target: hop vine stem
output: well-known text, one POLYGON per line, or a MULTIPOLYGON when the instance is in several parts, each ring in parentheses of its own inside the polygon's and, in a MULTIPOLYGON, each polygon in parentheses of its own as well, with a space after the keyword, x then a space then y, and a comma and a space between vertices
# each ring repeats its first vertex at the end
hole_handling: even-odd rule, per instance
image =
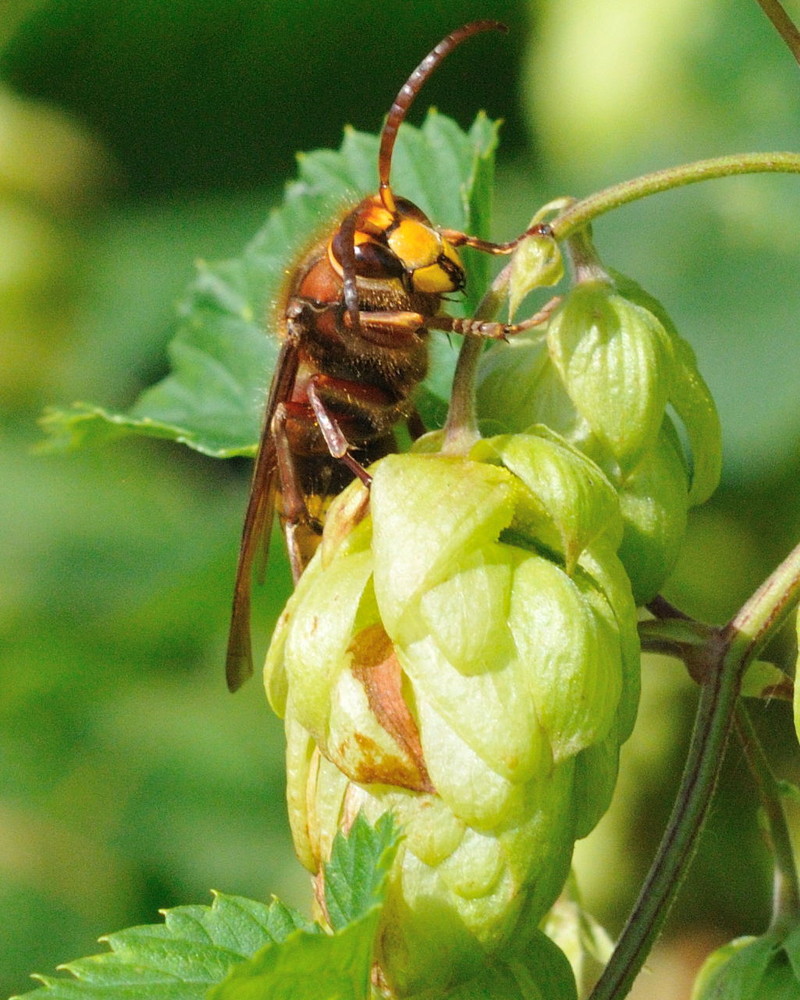
POLYGON ((800 917, 800 888, 786 816, 783 806, 783 798, 777 781, 772 771, 745 704, 741 700, 736 709, 735 721, 736 731, 749 767, 757 786, 762 810, 766 823, 766 834, 774 861, 774 882, 772 928, 794 925, 800 917))
POLYGON ((733 724, 742 677, 747 666, 780 627, 800 598, 800 548, 799 544, 724 627, 711 630, 705 646, 693 648, 692 657, 703 661, 701 675, 706 678, 701 690, 689 752, 675 804, 659 848, 613 954, 591 996, 591 1000, 620 1000, 627 995, 659 932, 690 864, 717 782, 726 744, 733 724))
POLYGON ((788 152, 738 154, 703 160, 643 175, 602 190, 573 203, 551 223, 554 239, 564 240, 602 214, 639 199, 675 188, 702 181, 752 173, 800 173, 800 154, 788 152))
POLYGON ((787 46, 797 62, 800 64, 800 33, 778 0, 755 0, 771 22, 780 36, 787 46))
MULTIPOLYGON (((462 343, 454 375, 452 391, 444 433, 442 452, 446 454, 465 454, 479 437, 475 395, 475 389, 478 366, 484 343, 479 337, 467 336, 462 343)), ((497 276, 479 304, 474 314, 476 319, 489 319, 495 315, 505 301, 510 272, 510 265, 506 265, 497 276)))

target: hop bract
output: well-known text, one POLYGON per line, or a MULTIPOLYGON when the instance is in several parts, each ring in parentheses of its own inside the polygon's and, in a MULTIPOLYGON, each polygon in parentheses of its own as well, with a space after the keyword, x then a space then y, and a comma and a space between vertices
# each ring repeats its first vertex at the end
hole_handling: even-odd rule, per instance
POLYGON ((674 564, 685 529, 688 507, 706 501, 719 481, 721 461, 720 427, 716 409, 690 346, 678 334, 661 306, 628 279, 599 272, 576 283, 550 318, 545 331, 515 338, 511 343, 496 345, 485 356, 479 391, 479 412, 488 425, 518 432, 537 422, 553 428, 591 457, 602 468, 618 490, 625 527, 620 556, 630 576, 637 603, 645 603, 658 591, 674 564), (685 428, 690 454, 686 453, 667 409, 670 405, 685 428))
POLYGON ((623 529, 616 494, 601 471, 574 448, 543 428, 535 432, 480 441, 467 458, 415 454, 386 457, 374 467, 368 514, 362 517, 364 488, 356 484, 339 499, 329 517, 322 546, 288 602, 267 657, 266 682, 271 705, 287 719, 289 812, 296 848, 307 868, 318 874, 337 831, 362 810, 372 822, 391 809, 405 831, 376 948, 381 974, 396 996, 410 997, 424 988, 446 991, 496 968, 504 997, 510 948, 517 963, 527 954, 532 976, 563 963, 563 956, 537 928, 567 878, 574 840, 589 832, 608 805, 616 777, 618 749, 632 727, 638 696, 638 645, 634 606, 627 577, 615 553, 623 529))

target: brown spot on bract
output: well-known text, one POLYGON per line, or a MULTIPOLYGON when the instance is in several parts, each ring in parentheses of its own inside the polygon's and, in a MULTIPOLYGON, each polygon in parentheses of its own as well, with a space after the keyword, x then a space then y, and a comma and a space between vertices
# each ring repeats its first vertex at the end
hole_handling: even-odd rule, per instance
POLYGON ((349 648, 352 658, 352 672, 365 689, 370 707, 379 723, 397 744, 400 752, 396 758, 383 754, 376 746, 368 755, 364 737, 357 737, 368 760, 366 770, 375 775, 371 780, 426 792, 435 792, 425 765, 418 728, 402 693, 403 672, 390 638, 379 623, 361 630, 353 639, 349 648))

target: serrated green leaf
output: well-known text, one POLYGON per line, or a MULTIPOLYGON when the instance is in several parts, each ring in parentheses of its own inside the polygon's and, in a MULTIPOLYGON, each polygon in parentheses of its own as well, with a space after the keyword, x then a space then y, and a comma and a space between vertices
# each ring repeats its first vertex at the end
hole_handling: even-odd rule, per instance
POLYGON ((109 952, 66 963, 62 968, 72 974, 72 979, 38 976, 44 985, 24 996, 35 1000, 201 1000, 209 986, 222 981, 231 967, 267 944, 278 944, 298 930, 314 936, 314 926, 277 899, 265 904, 240 897, 217 894, 211 906, 184 906, 165 911, 163 924, 134 927, 105 937, 109 952))
MULTIPOLYGON (((346 208, 376 188, 378 137, 347 129, 340 150, 320 150, 298 157, 298 180, 288 185, 282 206, 271 213, 265 225, 238 258, 215 264, 201 263, 180 309, 178 329, 169 349, 172 373, 144 393, 128 413, 114 413, 97 405, 79 404, 65 411, 49 411, 43 422, 51 449, 75 448, 133 433, 171 439, 215 457, 253 454, 257 443, 265 394, 278 351, 279 318, 273 313, 288 271, 311 244, 325 234, 346 208)), ((448 118, 430 111, 421 129, 404 126, 398 137, 391 177, 396 191, 417 203, 436 223, 486 236, 497 125, 480 114, 467 134, 448 118)), ((421 390, 419 405, 425 419, 439 419, 444 411, 456 356, 455 347, 439 336, 430 375, 421 390)), ((487 255, 473 255, 466 307, 472 309, 486 284, 487 255)))
POLYGON ((270 997, 330 1000, 367 996, 374 938, 386 881, 401 837, 389 813, 373 827, 359 814, 347 836, 336 836, 330 861, 325 869, 326 903, 336 934, 328 935, 277 899, 268 904, 235 896, 216 894, 212 906, 182 906, 164 912, 164 924, 138 926, 103 937, 110 951, 64 964, 62 968, 72 974, 73 979, 38 976, 43 985, 20 1000, 200 1000, 209 988, 226 982, 210 995, 216 998, 270 997), (313 969, 315 993, 306 978, 313 969))
POLYGON ((331 1000, 367 1000, 370 994, 373 944, 381 909, 375 906, 358 920, 333 935, 325 935, 297 932, 280 945, 267 945, 249 960, 233 969, 226 980, 208 991, 207 1000, 331 1000))
POLYGON ((208 992, 209 1000, 308 1000, 365 1000, 369 996, 373 949, 387 877, 399 843, 399 835, 392 814, 384 814, 374 828, 358 813, 346 837, 341 831, 334 839, 330 860, 325 867, 325 903, 334 934, 328 935, 299 931, 277 944, 269 944, 231 971, 226 980, 208 992))
POLYGON ((358 814, 346 837, 340 832, 334 839, 330 859, 325 868, 325 897, 327 913, 332 927, 336 930, 364 917, 373 907, 382 901, 386 879, 399 846, 399 833, 391 813, 385 813, 373 828, 362 815, 358 814))

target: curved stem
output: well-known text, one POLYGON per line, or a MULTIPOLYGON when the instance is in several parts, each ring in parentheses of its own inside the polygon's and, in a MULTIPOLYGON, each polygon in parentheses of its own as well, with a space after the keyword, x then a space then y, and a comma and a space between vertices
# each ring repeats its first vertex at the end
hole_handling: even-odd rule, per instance
POLYGON ((707 680, 701 691, 693 733, 679 792, 659 848, 614 952, 591 996, 591 1000, 619 1000, 627 994, 660 930, 690 864, 716 785, 724 751, 731 727, 742 676, 748 664, 782 624, 791 609, 800 600, 800 546, 797 546, 724 628, 712 631, 705 646, 690 650, 696 668, 707 680))
POLYGON ((737 692, 721 669, 702 690, 688 755, 679 792, 668 824, 649 872, 610 961, 591 995, 591 1000, 615 1000, 626 996, 660 930, 693 856, 715 787, 730 727, 737 692))
POLYGON ((620 183, 575 202, 551 223, 554 236, 559 242, 585 226, 595 218, 624 204, 677 187, 712 179, 751 173, 775 172, 800 173, 800 154, 787 152, 753 153, 724 156, 700 161, 662 170, 620 183))
POLYGON ((462 454, 468 451, 478 438, 477 419, 474 388, 478 363, 483 347, 483 342, 477 337, 467 336, 462 343, 457 361, 453 379, 453 387, 444 430, 444 435, 441 451, 446 454, 462 454))
POLYGON ((746 706, 741 700, 736 708, 735 722, 737 734, 750 770, 756 782, 763 812, 766 819, 769 844, 773 857, 774 873, 773 912, 771 926, 775 928, 787 924, 795 924, 800 916, 800 887, 781 792, 754 727, 746 706))
POLYGON ((778 0, 756 0, 779 34, 796 60, 800 65, 800 33, 778 0))
POLYGON ((676 619, 684 621, 692 621, 691 617, 666 599, 661 594, 657 594, 647 605, 647 609, 658 619, 676 619))
MULTIPOLYGON (((482 338, 475 336, 465 336, 459 354, 453 380, 453 386, 444 429, 444 438, 441 451, 446 454, 464 454, 479 438, 475 400, 475 387, 478 365, 485 343, 482 338)), ((505 300, 510 271, 510 263, 502 269, 480 302, 474 314, 476 319, 489 319, 496 315, 505 300)))
POLYGON ((744 668, 759 652, 764 645, 783 623, 800 599, 800 546, 799 544, 748 600, 725 627, 724 634, 731 653, 741 659, 744 668))

